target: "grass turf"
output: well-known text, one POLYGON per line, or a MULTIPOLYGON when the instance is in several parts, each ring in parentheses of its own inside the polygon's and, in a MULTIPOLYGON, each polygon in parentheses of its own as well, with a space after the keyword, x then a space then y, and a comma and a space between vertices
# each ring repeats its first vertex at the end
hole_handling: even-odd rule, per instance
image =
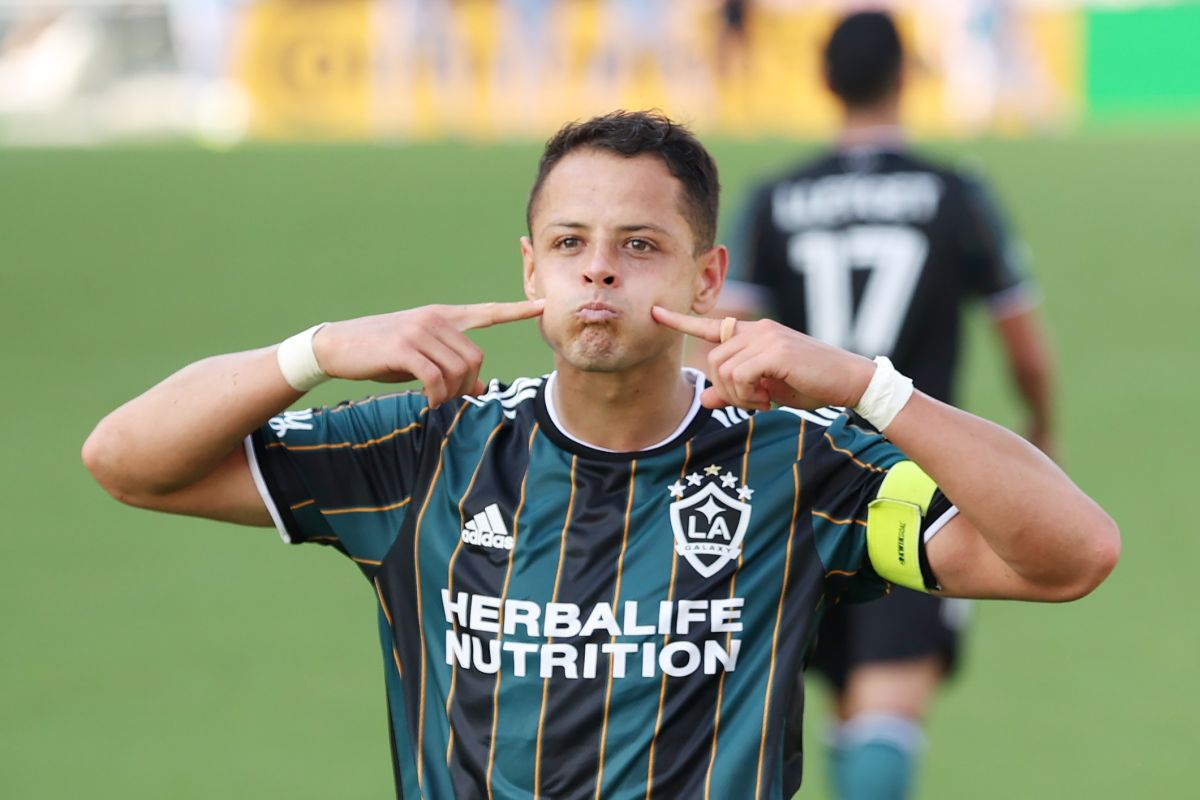
MULTIPOLYGON (((100 415, 175 369, 206 354, 267 344, 314 322, 428 303, 518 298, 520 290, 517 245, 537 147, 404 146, 251 147, 221 154, 183 147, 0 153, 0 326, 5 398, 0 479, 6 511, 0 568, 3 646, 0 657, 0 795, 8 797, 383 797, 391 783, 372 595, 351 565, 318 548, 283 548, 273 533, 137 512, 110 501, 80 466, 77 448, 100 415)), ((978 605, 963 676, 943 697, 931 722, 931 753, 922 777, 923 798, 1187 796, 1200 705, 1192 674, 1200 658, 1191 576, 1200 552, 1190 505, 1197 437, 1187 411, 1197 390, 1200 229, 1191 202, 1200 178, 1195 139, 1122 133, 1048 141, 978 143, 933 149, 956 158, 968 154, 991 176, 1032 250, 1061 369, 1061 435, 1067 468, 1122 523, 1126 556, 1109 584, 1081 603, 1060 607, 978 605)), ((967 406, 1007 423, 1020 422, 985 324, 973 319, 963 395, 967 406)), ((538 373, 551 363, 531 323, 478 332, 492 376, 538 373)), ((716 143, 730 211, 750 179, 809 149, 785 143, 716 143)), ((824 794, 818 702, 810 708, 808 797, 824 794)), ((318 389, 322 402, 365 394, 367 388, 342 384, 318 389)), ((207 420, 179 418, 175 424, 201 430, 207 420)))

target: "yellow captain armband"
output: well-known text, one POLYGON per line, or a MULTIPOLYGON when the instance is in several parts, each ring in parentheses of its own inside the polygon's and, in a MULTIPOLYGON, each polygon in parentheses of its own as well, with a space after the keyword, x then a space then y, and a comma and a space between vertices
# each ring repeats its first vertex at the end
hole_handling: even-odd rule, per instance
POLYGON ((883 481, 875 499, 868 504, 867 531, 868 556, 876 573, 886 581, 920 591, 938 588, 922 568, 922 522, 937 488, 935 482, 919 467, 911 461, 901 461, 890 468, 883 481))

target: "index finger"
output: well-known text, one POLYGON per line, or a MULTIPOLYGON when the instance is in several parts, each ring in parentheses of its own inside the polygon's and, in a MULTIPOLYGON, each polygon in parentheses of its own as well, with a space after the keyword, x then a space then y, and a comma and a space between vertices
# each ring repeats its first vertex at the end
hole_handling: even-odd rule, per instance
POLYGON ((699 317, 679 313, 656 305, 651 308, 652 317, 660 324, 686 334, 715 344, 720 343, 720 334, 721 320, 699 317))
POLYGON ((449 315, 460 331, 482 328, 498 324, 526 319, 542 315, 545 304, 544 299, 510 302, 490 302, 450 307, 449 315))

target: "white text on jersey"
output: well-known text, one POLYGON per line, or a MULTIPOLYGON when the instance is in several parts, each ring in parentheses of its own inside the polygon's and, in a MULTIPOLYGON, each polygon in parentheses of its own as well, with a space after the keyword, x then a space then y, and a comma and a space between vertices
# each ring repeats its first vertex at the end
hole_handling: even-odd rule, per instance
POLYGON ((735 670, 741 641, 733 636, 744 628, 741 620, 744 598, 666 601, 651 604, 650 619, 644 618, 637 601, 625 601, 619 610, 604 601, 586 609, 574 603, 556 602, 544 603, 457 592, 453 596, 444 588, 442 595, 446 629, 446 664, 494 675, 505 663, 515 677, 531 673, 546 678, 558 671, 565 679, 597 678, 597 664, 605 665, 604 655, 611 658, 613 678, 624 678, 628 671, 648 678, 661 672, 676 677, 700 672, 708 675, 735 670), (658 636, 687 636, 696 627, 714 635, 699 641, 676 640, 660 647, 658 636), (615 640, 605 643, 568 641, 589 638, 599 631, 610 635, 615 640), (509 640, 519 632, 529 638, 556 640, 552 643, 509 640), (616 637, 639 637, 640 641, 615 641, 616 637))

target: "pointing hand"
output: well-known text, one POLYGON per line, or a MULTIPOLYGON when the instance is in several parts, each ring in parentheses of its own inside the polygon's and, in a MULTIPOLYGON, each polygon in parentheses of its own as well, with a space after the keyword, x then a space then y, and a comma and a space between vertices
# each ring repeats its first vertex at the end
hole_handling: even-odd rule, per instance
POLYGON ((771 320, 725 322, 721 320, 686 315, 654 305, 651 316, 661 325, 715 344, 708 356, 708 376, 713 385, 702 394, 702 403, 710 408, 732 405, 749 409, 767 410, 774 403, 799 408, 814 408, 828 405, 853 406, 859 401, 876 367, 870 360, 821 342, 771 320), (722 325, 728 334, 722 343, 722 325))
POLYGON ((344 379, 389 382, 420 381, 431 406, 436 406, 453 397, 481 393, 484 387, 479 378, 484 353, 465 335, 465 331, 536 317, 542 314, 545 301, 540 300, 462 305, 435 305, 332 323, 321 329, 313 339, 314 352, 321 367, 330 376, 344 379))

